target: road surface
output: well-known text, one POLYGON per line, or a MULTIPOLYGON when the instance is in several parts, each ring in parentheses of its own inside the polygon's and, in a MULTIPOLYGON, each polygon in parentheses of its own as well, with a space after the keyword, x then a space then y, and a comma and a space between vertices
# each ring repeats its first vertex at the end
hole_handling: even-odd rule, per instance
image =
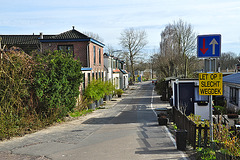
POLYGON ((130 87, 132 88, 126 92, 121 99, 116 99, 106 105, 106 109, 99 109, 88 115, 73 121, 53 126, 35 133, 5 141, 0 143, 0 153, 1 159, 28 160, 28 159, 47 160, 51 159, 54 160, 169 160, 179 159, 187 160, 186 155, 176 149, 175 142, 168 130, 166 126, 159 126, 157 120, 154 108, 165 107, 169 104, 161 102, 159 97, 153 90, 153 86, 151 82, 143 82, 130 87))

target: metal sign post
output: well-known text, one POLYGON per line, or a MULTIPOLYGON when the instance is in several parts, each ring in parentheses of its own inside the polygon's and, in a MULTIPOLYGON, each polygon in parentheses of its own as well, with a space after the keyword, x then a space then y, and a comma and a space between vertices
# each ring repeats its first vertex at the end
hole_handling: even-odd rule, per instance
MULTIPOLYGON (((212 95, 209 95, 209 106, 210 104, 209 111, 209 115, 210 125, 209 123, 210 131, 210 142, 214 141, 213 140, 213 125, 212 110, 212 95)), ((209 58, 209 71, 212 72, 211 58, 210 60, 209 58)))
POLYGON ((205 58, 205 72, 209 73, 205 73, 199 74, 199 94, 202 95, 209 95, 209 110, 210 130, 210 140, 212 143, 213 139, 213 120, 212 115, 213 99, 212 95, 222 95, 222 74, 218 73, 213 73, 216 72, 216 59, 214 58, 217 58, 221 56, 221 36, 220 34, 217 34, 213 35, 199 35, 197 38, 197 45, 198 49, 197 50, 197 54, 198 58, 205 58))

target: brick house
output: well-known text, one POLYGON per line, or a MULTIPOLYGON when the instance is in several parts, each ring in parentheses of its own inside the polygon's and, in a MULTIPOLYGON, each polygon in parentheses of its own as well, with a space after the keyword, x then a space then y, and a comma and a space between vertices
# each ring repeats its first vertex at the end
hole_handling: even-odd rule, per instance
POLYGON ((57 50, 61 50, 67 53, 73 54, 73 58, 77 59, 79 58, 82 64, 82 71, 84 75, 84 81, 81 87, 85 88, 92 79, 104 79, 105 76, 104 69, 103 50, 104 44, 92 38, 87 36, 76 30, 75 31, 74 26, 71 30, 61 33, 57 35, 44 35, 41 33, 38 35, 0 35, 1 39, 1 45, 9 48, 13 46, 20 47, 24 51, 29 54, 33 51, 38 51, 42 52, 50 50, 52 51, 57 50))
POLYGON ((69 53, 73 54, 74 58, 77 59, 79 58, 82 64, 82 71, 84 75, 84 82, 82 87, 85 88, 89 82, 93 79, 104 79, 105 76, 104 69, 103 50, 104 44, 92 38, 87 36, 76 30, 75 30, 73 26, 73 29, 51 37, 47 36, 46 37, 42 34, 40 34, 40 38, 39 39, 41 46, 41 51, 54 50, 61 50, 67 53, 69 53))

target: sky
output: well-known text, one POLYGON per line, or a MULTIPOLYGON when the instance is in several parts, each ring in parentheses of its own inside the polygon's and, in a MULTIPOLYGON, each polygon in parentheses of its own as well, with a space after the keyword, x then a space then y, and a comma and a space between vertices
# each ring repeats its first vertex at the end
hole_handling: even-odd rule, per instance
POLYGON ((197 35, 216 34, 221 34, 222 38, 222 43, 221 48, 222 52, 233 52, 238 55, 240 52, 240 0, 117 0, 119 1, 111 0, 36 0, 0 0, 1 7, 0 12, 0 35, 13 34, 39 34, 41 31, 44 34, 58 34, 70 30, 74 25, 76 30, 83 32, 92 32, 97 34, 104 40, 103 43, 107 46, 111 46, 116 50, 121 50, 119 43, 122 30, 129 28, 134 28, 146 31, 148 43, 144 50, 149 55, 159 50, 159 44, 161 40, 160 34, 168 24, 176 22, 180 19, 192 25, 197 35))

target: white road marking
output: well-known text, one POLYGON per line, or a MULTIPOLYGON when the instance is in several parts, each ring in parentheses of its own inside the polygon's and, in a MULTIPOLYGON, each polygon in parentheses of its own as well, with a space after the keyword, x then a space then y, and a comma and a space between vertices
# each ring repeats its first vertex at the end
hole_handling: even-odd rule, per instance
POLYGON ((121 112, 120 112, 114 117, 118 117, 121 113, 122 115, 122 111, 123 111, 127 108, 125 107, 128 107, 128 103, 121 112))

